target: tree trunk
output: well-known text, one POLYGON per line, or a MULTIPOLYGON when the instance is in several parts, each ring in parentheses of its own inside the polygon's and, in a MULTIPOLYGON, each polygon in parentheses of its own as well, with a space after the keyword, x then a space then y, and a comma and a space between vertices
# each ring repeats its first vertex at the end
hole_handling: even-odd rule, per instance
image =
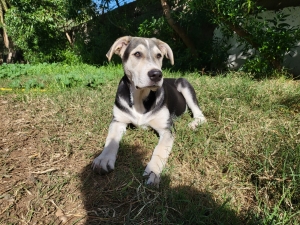
POLYGON ((69 34, 67 33, 69 32, 65 32, 65 34, 71 46, 73 46, 73 42, 69 34))
MULTIPOLYGON (((2 11, 0 14, 0 24, 1 24, 3 25, 2 30, 2 35, 5 47, 8 48, 9 48, 9 41, 8 36, 6 32, 4 20, 3 13, 2 11)), ((4 10, 5 12, 5 7, 4 10)))
POLYGON ((12 54, 11 50, 9 50, 9 54, 8 52, 6 63, 9 63, 7 64, 12 63, 12 59, 13 53, 12 54))
POLYGON ((194 45, 192 41, 187 35, 185 31, 176 23, 172 17, 171 12, 170 6, 168 5, 167 0, 161 0, 161 4, 163 9, 164 14, 168 23, 179 36, 191 52, 193 56, 198 57, 198 54, 194 45))
POLYGON ((4 27, 2 28, 3 30, 3 39, 5 47, 9 49, 9 41, 8 36, 4 27))

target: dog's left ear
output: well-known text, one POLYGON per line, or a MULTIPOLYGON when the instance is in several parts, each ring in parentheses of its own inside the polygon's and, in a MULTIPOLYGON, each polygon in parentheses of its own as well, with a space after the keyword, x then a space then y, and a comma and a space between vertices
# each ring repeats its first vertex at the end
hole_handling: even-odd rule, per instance
POLYGON ((121 56, 125 50, 132 38, 131 36, 123 36, 125 37, 118 38, 111 47, 109 51, 107 52, 106 56, 110 62, 111 59, 113 54, 117 54, 117 55, 121 56))
POLYGON ((168 44, 158 39, 156 39, 157 43, 157 44, 159 48, 166 57, 166 58, 170 59, 171 66, 172 65, 174 65, 174 59, 172 50, 168 44))

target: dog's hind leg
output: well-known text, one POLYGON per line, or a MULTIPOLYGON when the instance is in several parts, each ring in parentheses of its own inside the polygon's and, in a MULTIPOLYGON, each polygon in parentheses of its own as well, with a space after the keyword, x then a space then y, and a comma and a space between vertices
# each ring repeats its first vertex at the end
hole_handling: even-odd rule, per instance
POLYGON ((200 108, 197 100, 195 91, 191 84, 185 79, 184 78, 180 78, 176 80, 175 84, 178 91, 181 92, 184 97, 186 101, 187 105, 192 112, 194 120, 188 125, 191 129, 195 129, 197 126, 206 122, 206 119, 202 112, 200 108))

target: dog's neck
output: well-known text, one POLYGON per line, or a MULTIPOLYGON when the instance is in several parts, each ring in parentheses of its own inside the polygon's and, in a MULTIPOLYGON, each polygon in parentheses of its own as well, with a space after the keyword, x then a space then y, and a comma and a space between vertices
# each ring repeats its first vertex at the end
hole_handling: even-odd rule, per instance
POLYGON ((132 107, 138 112, 142 114, 143 114, 151 110, 152 110, 158 106, 161 107, 161 103, 162 105, 164 101, 163 92, 164 92, 162 87, 158 88, 154 90, 150 90, 152 89, 150 88, 137 89, 133 87, 135 86, 131 86, 132 90, 131 91, 131 96, 130 96, 132 103, 132 107))
POLYGON ((136 88, 135 86, 128 78, 125 73, 125 78, 127 81, 130 94, 130 104, 129 102, 130 107, 134 108, 136 112, 143 114, 148 111, 157 104, 157 100, 158 94, 160 97, 161 89, 163 88, 154 88, 156 89, 148 88, 136 88))

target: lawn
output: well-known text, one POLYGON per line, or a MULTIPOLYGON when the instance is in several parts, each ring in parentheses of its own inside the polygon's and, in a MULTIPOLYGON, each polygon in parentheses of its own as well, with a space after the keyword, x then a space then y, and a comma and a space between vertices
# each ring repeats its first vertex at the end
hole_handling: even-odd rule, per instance
POLYGON ((192 119, 188 112, 175 121, 175 143, 160 185, 158 189, 146 186, 142 174, 158 141, 158 137, 151 129, 129 128, 121 142, 115 171, 102 177, 91 170, 91 161, 102 151, 112 116, 112 109, 116 88, 123 73, 120 66, 107 66, 98 68, 86 65, 70 66, 55 64, 34 65, 8 65, 0 66, 0 102, 0 148, 1 152, 0 211, 0 224, 194 224, 300 224, 300 82, 282 78, 259 80, 254 80, 243 74, 231 73, 226 76, 201 76, 196 73, 165 72, 165 77, 176 77, 183 76, 189 80, 195 88, 201 108, 209 122, 194 131, 190 130, 187 125, 192 119))

